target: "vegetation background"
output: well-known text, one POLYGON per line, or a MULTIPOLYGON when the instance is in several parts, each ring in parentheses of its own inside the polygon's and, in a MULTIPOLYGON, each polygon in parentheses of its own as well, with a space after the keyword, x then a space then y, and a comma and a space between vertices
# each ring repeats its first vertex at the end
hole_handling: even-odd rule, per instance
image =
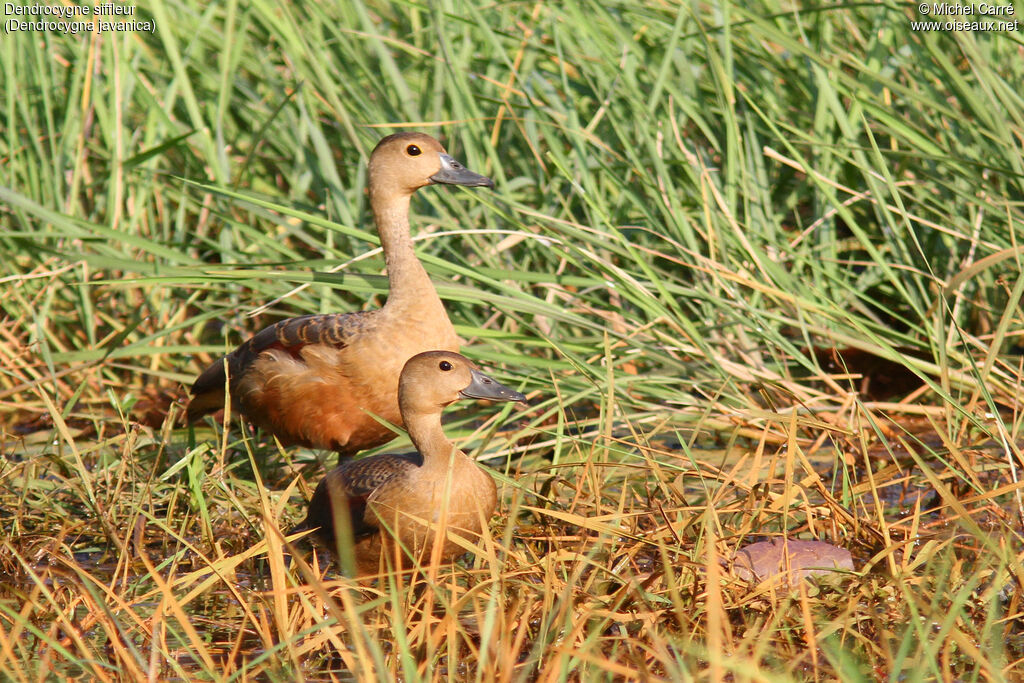
POLYGON ((1022 248, 1024 43, 1020 31, 913 31, 918 3, 663 2, 658 0, 476 3, 151 0, 134 6, 133 20, 154 22, 153 32, 9 31, 0 42, 0 516, 0 676, 18 682, 65 676, 105 680, 433 680, 998 680, 1018 678, 1024 653, 1021 521, 1022 248), (435 133, 468 166, 497 180, 495 192, 428 187, 414 201, 418 248, 472 357, 533 399, 529 409, 465 406, 451 416, 450 432, 494 468, 503 496, 490 541, 461 563, 359 586, 315 562, 286 564, 279 530, 295 522, 331 454, 285 451, 210 422, 191 435, 177 423, 185 387, 206 363, 264 325, 288 315, 380 305, 385 281, 364 193, 366 156, 380 136, 405 128, 435 133), (752 585, 733 576, 728 559, 747 542, 780 536, 828 541, 853 550, 858 573, 795 589, 752 585))

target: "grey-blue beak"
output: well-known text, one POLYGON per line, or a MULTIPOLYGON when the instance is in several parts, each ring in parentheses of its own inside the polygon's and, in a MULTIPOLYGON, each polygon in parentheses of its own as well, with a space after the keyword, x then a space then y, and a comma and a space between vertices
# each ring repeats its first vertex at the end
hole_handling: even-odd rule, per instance
POLYGON ((441 169, 429 179, 436 183, 461 185, 472 187, 483 187, 494 188, 494 182, 489 178, 471 171, 448 154, 440 154, 441 169))
POLYGON ((472 380, 468 386, 459 392, 461 397, 472 399, 482 399, 496 401, 512 401, 526 403, 526 396, 501 384, 478 370, 472 368, 471 372, 472 380))

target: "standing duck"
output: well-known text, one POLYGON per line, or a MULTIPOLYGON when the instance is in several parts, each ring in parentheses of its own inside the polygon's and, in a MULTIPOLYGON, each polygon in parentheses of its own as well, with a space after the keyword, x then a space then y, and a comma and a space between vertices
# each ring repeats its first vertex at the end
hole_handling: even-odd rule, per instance
POLYGON ((402 564, 409 564, 409 557, 421 562, 430 561, 435 538, 446 538, 440 550, 440 560, 446 563, 466 550, 446 535, 454 533, 471 542, 480 536, 497 504, 496 487, 491 476, 447 439, 441 426, 442 409, 461 398, 525 402, 526 396, 499 383, 479 371, 470 360, 456 353, 435 350, 413 356, 401 372, 398 394, 402 417, 417 452, 406 454, 379 454, 337 466, 319 483, 310 502, 307 517, 292 532, 312 529, 315 542, 341 555, 341 567, 351 566, 359 576, 378 573, 383 558, 403 557, 402 564), (403 550, 397 555, 396 541, 403 550))
POLYGON ((395 434, 374 416, 401 425, 398 397, 399 374, 408 358, 423 351, 438 349, 457 351, 460 344, 435 288, 413 250, 409 219, 410 196, 419 188, 437 183, 494 188, 493 180, 469 170, 450 156, 438 141, 425 134, 406 132, 385 136, 373 150, 368 167, 370 204, 383 249, 390 290, 385 304, 381 309, 344 314, 308 315, 285 320, 265 328, 228 355, 210 366, 194 381, 186 417, 190 423, 224 406, 227 369, 233 408, 252 423, 276 436, 283 444, 335 450, 343 457, 390 441, 395 434))

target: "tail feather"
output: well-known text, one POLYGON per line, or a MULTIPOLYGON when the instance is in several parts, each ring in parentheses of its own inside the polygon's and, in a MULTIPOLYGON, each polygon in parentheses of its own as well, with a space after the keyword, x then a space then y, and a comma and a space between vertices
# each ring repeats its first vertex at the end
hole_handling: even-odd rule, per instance
POLYGON ((188 423, 192 424, 206 415, 218 411, 224 407, 224 391, 210 392, 200 395, 194 396, 189 403, 186 409, 186 419, 188 423))
POLYGON ((220 359, 204 370, 194 382, 191 389, 192 398, 186 410, 186 418, 188 423, 193 423, 205 415, 217 411, 224 407, 225 394, 224 390, 226 378, 225 374, 224 359, 220 359))

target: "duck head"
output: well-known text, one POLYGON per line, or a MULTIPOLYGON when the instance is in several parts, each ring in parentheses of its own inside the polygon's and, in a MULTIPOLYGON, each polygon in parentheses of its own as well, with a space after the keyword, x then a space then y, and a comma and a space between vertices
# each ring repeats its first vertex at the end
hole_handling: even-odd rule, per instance
POLYGON ((407 411, 420 414, 440 412, 442 408, 460 399, 482 399, 494 401, 505 401, 526 402, 525 395, 501 384, 480 371, 470 360, 459 354, 445 351, 431 351, 415 355, 407 361, 401 373, 399 385, 399 398, 404 416, 407 411))
POLYGON ((418 189, 427 185, 436 183, 493 188, 495 183, 489 178, 471 171, 458 161, 449 155, 440 142, 426 134, 414 132, 403 132, 390 135, 382 139, 373 150, 369 163, 369 173, 372 180, 371 186, 388 194, 401 194, 410 195, 418 189))

